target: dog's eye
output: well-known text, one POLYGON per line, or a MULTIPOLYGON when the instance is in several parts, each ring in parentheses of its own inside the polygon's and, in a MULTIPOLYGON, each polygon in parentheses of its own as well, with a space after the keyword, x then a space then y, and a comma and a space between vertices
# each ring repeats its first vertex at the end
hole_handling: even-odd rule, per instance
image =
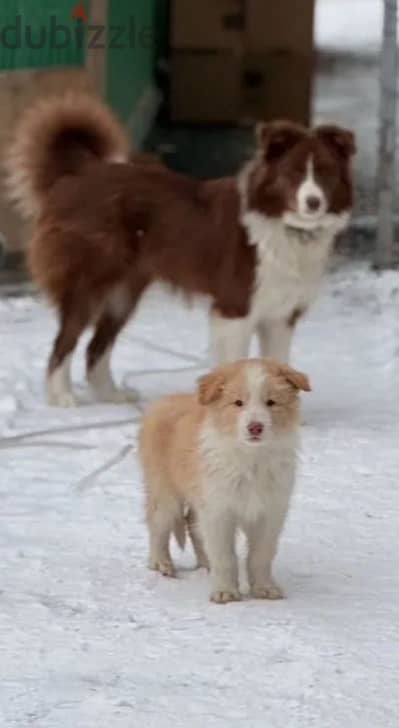
POLYGON ((238 407, 242 407, 244 406, 244 402, 241 400, 236 400, 234 404, 236 404, 234 405, 238 407))
POLYGON ((273 407, 277 404, 276 403, 274 400, 270 399, 268 401, 267 399, 266 405, 267 403, 267 407, 273 407))

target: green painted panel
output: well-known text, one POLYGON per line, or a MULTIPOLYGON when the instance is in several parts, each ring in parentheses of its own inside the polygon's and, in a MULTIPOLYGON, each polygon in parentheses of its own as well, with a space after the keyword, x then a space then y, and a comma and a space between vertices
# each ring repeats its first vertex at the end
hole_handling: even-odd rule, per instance
POLYGON ((108 100, 119 115, 125 121, 129 120, 137 104, 147 89, 153 87, 156 52, 156 12, 159 0, 109 0, 109 36, 110 46, 119 46, 108 48, 108 100), (118 44, 116 40, 117 28, 121 29, 118 44))
MULTIPOLYGON (((84 64, 86 40, 84 22, 72 20, 72 10, 77 3, 73 0, 0 0, 0 71, 22 69, 45 68, 56 66, 78 66, 84 64)), ((84 4, 89 10, 89 1, 85 0, 84 4)))

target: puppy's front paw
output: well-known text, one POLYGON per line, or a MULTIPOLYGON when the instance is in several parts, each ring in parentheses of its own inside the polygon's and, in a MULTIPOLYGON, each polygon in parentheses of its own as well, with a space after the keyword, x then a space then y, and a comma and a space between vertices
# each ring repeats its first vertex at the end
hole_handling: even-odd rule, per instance
POLYGON ((152 570, 160 572, 164 576, 170 578, 176 578, 176 571, 173 562, 170 560, 166 559, 161 561, 153 560, 150 561, 149 568, 152 570))
POLYGON ((216 590, 212 592, 211 597, 211 601, 216 604, 226 604, 232 602, 237 602, 241 600, 241 595, 238 589, 233 589, 229 590, 216 590))
POLYGON ((264 585, 255 585, 251 590, 251 594, 255 599, 274 600, 280 600, 285 599, 285 595, 282 589, 274 582, 270 582, 264 585))
POLYGON ((210 567, 209 562, 206 556, 204 555, 202 556, 198 556, 197 559, 196 566, 195 568, 199 570, 202 569, 206 569, 209 573, 210 567))

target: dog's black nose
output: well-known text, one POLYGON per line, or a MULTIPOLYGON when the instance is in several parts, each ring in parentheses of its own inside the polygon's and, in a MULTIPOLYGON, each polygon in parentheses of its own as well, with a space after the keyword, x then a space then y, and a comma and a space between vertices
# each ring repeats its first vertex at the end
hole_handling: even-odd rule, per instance
POLYGON ((315 212, 319 210, 321 205, 321 200, 318 196, 313 195, 306 198, 306 203, 308 208, 310 212, 315 212))

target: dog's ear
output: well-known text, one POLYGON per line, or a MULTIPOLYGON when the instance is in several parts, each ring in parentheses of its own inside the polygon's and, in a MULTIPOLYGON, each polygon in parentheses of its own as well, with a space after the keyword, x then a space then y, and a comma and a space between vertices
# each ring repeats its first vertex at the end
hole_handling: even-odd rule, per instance
POLYGON ((288 366, 281 366, 280 371, 282 375, 288 383, 292 386, 297 390, 301 390, 307 392, 311 392, 312 390, 308 377, 304 374, 295 370, 288 366))
POLYGON ((305 127, 288 121, 276 121, 268 123, 261 122, 256 126, 256 135, 258 146, 264 153, 266 161, 271 161, 279 159, 282 155, 301 141, 306 137, 308 133, 305 127))
POLYGON ((198 391, 200 405, 207 405, 218 400, 223 393, 225 382, 225 378, 223 372, 219 370, 216 370, 201 378, 200 377, 198 391))
POLYGON ((348 159, 356 153, 356 139, 353 131, 334 125, 323 125, 318 127, 315 131, 316 136, 331 148, 340 157, 346 160, 348 159))

